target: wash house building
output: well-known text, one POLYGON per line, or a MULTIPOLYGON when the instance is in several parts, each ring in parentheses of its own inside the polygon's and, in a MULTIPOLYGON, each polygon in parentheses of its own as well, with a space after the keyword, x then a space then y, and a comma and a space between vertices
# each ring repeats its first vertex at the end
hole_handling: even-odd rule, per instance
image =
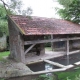
POLYGON ((31 62, 35 62, 40 60, 47 59, 54 57, 53 53, 51 56, 46 54, 45 53, 45 44, 47 43, 51 43, 52 48, 54 51, 59 50, 63 50, 65 51, 65 55, 69 55, 71 53, 75 53, 80 51, 80 25, 73 23, 69 21, 58 19, 47 18, 39 17, 27 17, 19 15, 10 15, 9 17, 8 15, 8 20, 9 32, 10 36, 9 34, 10 46, 10 58, 12 58, 16 60, 17 61, 18 61, 22 62, 26 64, 31 62), (47 37, 49 38, 46 38, 47 37))

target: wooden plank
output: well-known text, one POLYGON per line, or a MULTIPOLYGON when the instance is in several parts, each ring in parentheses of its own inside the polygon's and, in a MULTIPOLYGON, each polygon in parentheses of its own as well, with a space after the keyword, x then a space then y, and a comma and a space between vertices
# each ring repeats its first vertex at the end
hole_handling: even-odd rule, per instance
POLYGON ((74 65, 67 65, 66 68, 69 69, 74 68, 74 65))
POLYGON ((77 50, 69 52, 69 54, 77 53, 80 52, 80 50, 77 50))
POLYGON ((67 38, 55 39, 44 40, 40 40, 30 41, 26 41, 25 40, 24 45, 35 44, 43 43, 52 42, 56 42, 63 41, 72 40, 76 40, 80 39, 80 37, 77 37, 73 38, 67 38))
POLYGON ((80 61, 73 64, 77 65, 80 65, 80 61))
POLYGON ((67 67, 65 65, 59 64, 59 63, 48 60, 44 60, 44 62, 46 62, 52 65, 54 65, 60 67, 67 67))
POLYGON ((24 52, 25 54, 25 55, 37 44, 33 44, 24 52))

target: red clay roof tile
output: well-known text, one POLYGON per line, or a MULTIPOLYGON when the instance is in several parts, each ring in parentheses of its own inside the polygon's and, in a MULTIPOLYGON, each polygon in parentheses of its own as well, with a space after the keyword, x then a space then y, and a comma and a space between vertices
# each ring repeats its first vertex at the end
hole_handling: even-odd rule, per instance
POLYGON ((79 34, 80 32, 80 25, 78 24, 73 23, 69 21, 58 19, 47 18, 37 17, 30 17, 32 18, 22 16, 20 15, 14 15, 16 16, 12 15, 9 17, 11 17, 13 21, 15 21, 18 26, 25 32, 25 35, 41 35, 56 34, 79 34))

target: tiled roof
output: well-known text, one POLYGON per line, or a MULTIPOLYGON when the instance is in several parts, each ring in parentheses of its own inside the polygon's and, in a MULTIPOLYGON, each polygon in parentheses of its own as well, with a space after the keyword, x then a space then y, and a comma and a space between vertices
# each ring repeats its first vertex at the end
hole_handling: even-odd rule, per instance
POLYGON ((39 17, 30 17, 32 18, 22 16, 20 15, 14 15, 16 16, 12 15, 9 17, 19 26, 17 26, 22 32, 23 30, 24 35, 41 35, 56 34, 76 34, 80 33, 80 25, 73 23, 69 21, 58 19, 47 18, 39 17))

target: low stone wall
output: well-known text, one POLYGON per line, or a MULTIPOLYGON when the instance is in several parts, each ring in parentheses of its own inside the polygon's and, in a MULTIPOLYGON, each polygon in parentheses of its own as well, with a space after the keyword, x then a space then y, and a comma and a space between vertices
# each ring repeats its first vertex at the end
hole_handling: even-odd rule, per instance
POLYGON ((0 37, 0 51, 1 51, 5 50, 7 46, 6 43, 6 35, 3 35, 3 37, 0 37))
MULTIPOLYGON (((24 64, 20 62, 16 62, 7 58, 4 58, 3 61, 0 61, 0 80, 3 80, 1 79, 6 80, 31 80, 35 79, 39 77, 39 75, 32 75, 33 71, 32 70, 31 71, 29 67, 24 64), (29 75, 28 76, 28 74, 29 74, 29 75), (30 74, 31 74, 31 75, 30 76, 30 74)), ((53 80, 57 80, 57 78, 54 74, 53 76, 52 74, 53 80)))

